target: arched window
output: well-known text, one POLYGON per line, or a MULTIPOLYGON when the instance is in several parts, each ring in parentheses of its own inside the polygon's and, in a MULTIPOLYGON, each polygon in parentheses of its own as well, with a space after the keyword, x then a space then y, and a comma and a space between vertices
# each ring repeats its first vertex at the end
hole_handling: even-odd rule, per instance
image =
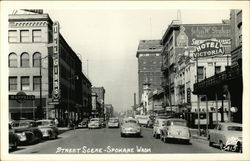
POLYGON ((9 67, 17 67, 17 55, 14 53, 10 53, 9 56, 9 67))
POLYGON ((21 56, 21 67, 29 67, 29 54, 27 53, 23 53, 21 56))
POLYGON ((33 67, 40 67, 41 59, 41 54, 39 53, 34 53, 33 56, 33 67))

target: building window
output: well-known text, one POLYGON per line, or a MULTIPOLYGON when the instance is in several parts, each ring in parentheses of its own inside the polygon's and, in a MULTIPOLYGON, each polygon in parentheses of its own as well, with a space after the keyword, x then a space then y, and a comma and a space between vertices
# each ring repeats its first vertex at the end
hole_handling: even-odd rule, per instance
POLYGON ((40 76, 34 76, 33 79, 33 90, 40 90, 40 86, 41 80, 40 76))
POLYGON ((9 56, 9 67, 17 67, 17 55, 14 53, 10 53, 9 56))
POLYGON ((217 74, 221 72, 221 66, 215 66, 215 74, 217 74))
POLYGON ((9 77, 9 90, 12 91, 16 91, 17 89, 17 77, 9 77))
POLYGON ((29 77, 28 77, 24 76, 26 77, 21 77, 21 89, 22 91, 27 90, 31 89, 30 88, 29 81, 29 77))
POLYGON ((199 81, 203 80, 204 76, 204 67, 198 67, 198 81, 199 81))
POLYGON ((27 53, 23 53, 21 56, 21 67, 29 67, 29 54, 27 53))
POLYGON ((15 30, 9 30, 8 33, 8 42, 17 42, 17 31, 15 30))
POLYGON ((33 56, 33 67, 40 67, 41 61, 41 54, 39 53, 34 53, 33 56))
POLYGON ((20 33, 21 42, 29 42, 29 30, 21 30, 20 33))
POLYGON ((32 41, 35 42, 41 42, 42 41, 42 37, 41 30, 33 30, 32 33, 32 41))

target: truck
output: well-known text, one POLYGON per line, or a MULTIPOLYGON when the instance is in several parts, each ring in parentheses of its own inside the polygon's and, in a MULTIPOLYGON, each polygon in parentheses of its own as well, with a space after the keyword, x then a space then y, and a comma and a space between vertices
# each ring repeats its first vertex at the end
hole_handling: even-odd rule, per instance
POLYGON ((150 115, 135 115, 135 117, 138 121, 140 125, 141 126, 145 126, 146 127, 148 122, 150 119, 150 115))

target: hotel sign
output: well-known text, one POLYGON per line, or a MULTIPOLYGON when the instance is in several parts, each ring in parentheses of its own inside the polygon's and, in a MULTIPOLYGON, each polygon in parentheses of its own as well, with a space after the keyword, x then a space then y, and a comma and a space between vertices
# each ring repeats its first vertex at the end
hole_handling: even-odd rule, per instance
POLYGON ((193 54, 193 58, 209 57, 212 56, 221 55, 225 53, 224 47, 223 46, 219 41, 215 40, 207 40, 202 43, 196 46, 196 48, 193 54))
POLYGON ((60 91, 59 74, 59 24, 58 22, 54 22, 53 27, 53 89, 52 98, 52 102, 58 102, 59 104, 60 95, 60 91))

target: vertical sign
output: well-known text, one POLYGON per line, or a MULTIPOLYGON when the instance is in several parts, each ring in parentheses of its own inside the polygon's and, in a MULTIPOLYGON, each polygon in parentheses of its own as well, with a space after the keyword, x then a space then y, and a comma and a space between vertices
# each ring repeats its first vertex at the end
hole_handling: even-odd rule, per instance
POLYGON ((191 89, 189 88, 187 88, 187 103, 191 103, 191 89))
POLYGON ((59 102, 60 97, 60 93, 59 76, 59 24, 56 20, 53 25, 53 85, 52 102, 60 103, 59 102))

